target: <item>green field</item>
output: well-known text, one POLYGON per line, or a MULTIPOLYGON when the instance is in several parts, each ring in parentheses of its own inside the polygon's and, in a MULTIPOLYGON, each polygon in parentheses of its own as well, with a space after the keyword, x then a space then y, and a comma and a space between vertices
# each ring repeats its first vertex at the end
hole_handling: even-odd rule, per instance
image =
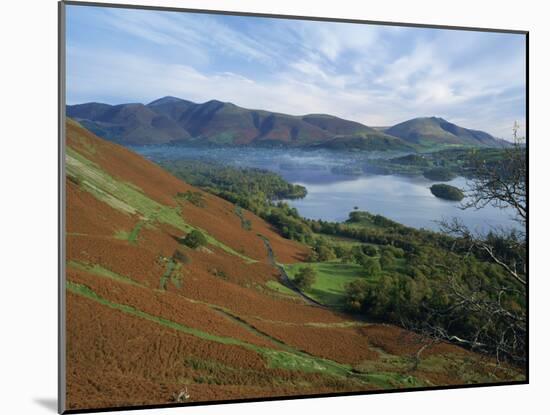
POLYGON ((358 279, 364 279, 373 280, 373 278, 368 276, 360 265, 356 264, 346 264, 335 261, 311 263, 301 263, 289 265, 285 265, 285 269, 292 280, 302 267, 310 266, 316 271, 316 280, 313 286, 304 292, 309 296, 319 302, 326 305, 340 307, 344 305, 345 293, 346 286, 351 282, 358 279))

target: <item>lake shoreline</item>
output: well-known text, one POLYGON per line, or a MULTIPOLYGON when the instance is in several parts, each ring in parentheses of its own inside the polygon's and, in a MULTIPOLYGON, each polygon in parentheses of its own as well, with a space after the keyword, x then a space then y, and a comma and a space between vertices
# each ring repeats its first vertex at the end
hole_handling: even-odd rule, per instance
MULTIPOLYGON (((438 221, 459 218, 474 231, 485 233, 495 228, 503 228, 515 227, 515 223, 511 217, 511 213, 490 206, 480 210, 462 210, 459 203, 438 198, 431 194, 429 187, 437 182, 426 178, 420 174, 379 174, 362 172, 354 175, 334 173, 344 167, 368 162, 369 158, 365 154, 333 152, 324 150, 310 151, 295 150, 238 148, 233 149, 199 148, 185 148, 170 146, 146 146, 133 149, 144 156, 156 162, 168 160, 186 159, 193 160, 210 160, 241 168, 260 168, 277 174, 291 184, 304 186, 308 192, 304 198, 296 199, 281 199, 297 209, 301 216, 308 219, 320 219, 333 222, 344 222, 355 208, 384 216, 392 220, 417 229, 427 229, 433 231, 440 231, 438 221)), ((461 189, 466 188, 468 179, 459 176, 445 183, 461 189)))

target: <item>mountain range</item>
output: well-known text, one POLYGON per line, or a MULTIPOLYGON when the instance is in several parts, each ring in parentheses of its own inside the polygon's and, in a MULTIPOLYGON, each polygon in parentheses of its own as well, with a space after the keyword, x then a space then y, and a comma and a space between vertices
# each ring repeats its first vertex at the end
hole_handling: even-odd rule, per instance
POLYGON ((375 128, 327 114, 312 114, 297 116, 267 111, 242 108, 232 103, 213 100, 200 104, 174 97, 167 96, 153 101, 147 104, 133 103, 114 105, 94 102, 67 106, 67 114, 100 137, 125 145, 142 145, 176 143, 220 145, 305 147, 360 150, 398 150, 409 151, 436 146, 502 146, 502 142, 486 132, 464 128, 437 117, 415 118, 388 128, 375 128))

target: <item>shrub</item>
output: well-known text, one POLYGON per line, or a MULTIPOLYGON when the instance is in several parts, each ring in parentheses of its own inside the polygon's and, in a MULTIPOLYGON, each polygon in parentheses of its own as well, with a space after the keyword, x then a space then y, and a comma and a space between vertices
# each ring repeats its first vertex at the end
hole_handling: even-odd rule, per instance
POLYGON ((367 296, 368 290, 368 283, 364 280, 356 280, 349 283, 346 287, 346 304, 349 309, 353 311, 360 311, 367 296))
POLYGON ((318 255, 316 251, 315 250, 311 250, 306 259, 306 262, 319 262, 318 255))
POLYGON ((388 250, 384 250, 381 255, 379 260, 381 268, 384 270, 388 270, 393 268, 395 265, 395 258, 392 252, 388 250))
POLYGON ((362 265, 366 273, 370 276, 374 276, 378 275, 381 271, 381 268, 379 260, 375 258, 367 257, 369 256, 364 256, 361 260, 361 264, 359 265, 362 265))
POLYGON ((172 256, 174 260, 179 262, 183 264, 187 264, 191 262, 190 258, 184 253, 178 250, 176 250, 172 256))
POLYGON ((384 271, 386 271, 394 267, 394 264, 395 258, 393 255, 386 251, 385 253, 384 251, 380 257, 380 265, 384 271))
POLYGON ((182 242, 187 246, 194 249, 203 246, 207 244, 207 239, 200 231, 194 230, 193 231, 186 235, 182 242))
POLYGON ((294 279, 294 283, 298 288, 302 290, 306 290, 310 288, 315 283, 316 275, 315 270, 310 266, 301 268, 294 279))
POLYGON ((226 280, 228 279, 228 275, 223 270, 219 270, 215 268, 211 269, 208 271, 213 275, 219 278, 226 280))
POLYGON ((366 255, 370 256, 374 256, 378 255, 378 249, 374 246, 370 245, 366 245, 363 247, 363 251, 366 255))
POLYGON ((335 259, 335 255, 333 251, 330 247, 324 245, 320 245, 316 250, 318 255, 318 260, 323 262, 325 261, 329 261, 335 259))
POLYGON ((201 192, 195 191, 188 191, 184 192, 178 192, 176 196, 176 198, 187 201, 198 207, 202 207, 201 208, 206 206, 203 194, 201 192))
POLYGON ((351 249, 347 248, 343 246, 338 245, 334 247, 334 252, 335 256, 343 262, 345 263, 349 263, 353 262, 353 258, 354 259, 352 254, 351 249))
POLYGON ((67 175, 67 179, 75 184, 75 185, 80 186, 82 182, 81 178, 79 176, 67 175))
POLYGON ((353 256, 353 258, 354 262, 360 265, 362 265, 369 257, 361 251, 359 249, 359 251, 354 253, 353 256))

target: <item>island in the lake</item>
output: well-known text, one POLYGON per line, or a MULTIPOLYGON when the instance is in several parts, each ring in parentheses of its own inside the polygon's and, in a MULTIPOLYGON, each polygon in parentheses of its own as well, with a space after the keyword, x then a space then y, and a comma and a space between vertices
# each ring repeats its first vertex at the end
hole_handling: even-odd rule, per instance
POLYGON ((435 184, 430 187, 430 191, 437 197, 448 200, 455 201, 462 201, 464 198, 464 193, 459 189, 453 186, 446 184, 435 184))

